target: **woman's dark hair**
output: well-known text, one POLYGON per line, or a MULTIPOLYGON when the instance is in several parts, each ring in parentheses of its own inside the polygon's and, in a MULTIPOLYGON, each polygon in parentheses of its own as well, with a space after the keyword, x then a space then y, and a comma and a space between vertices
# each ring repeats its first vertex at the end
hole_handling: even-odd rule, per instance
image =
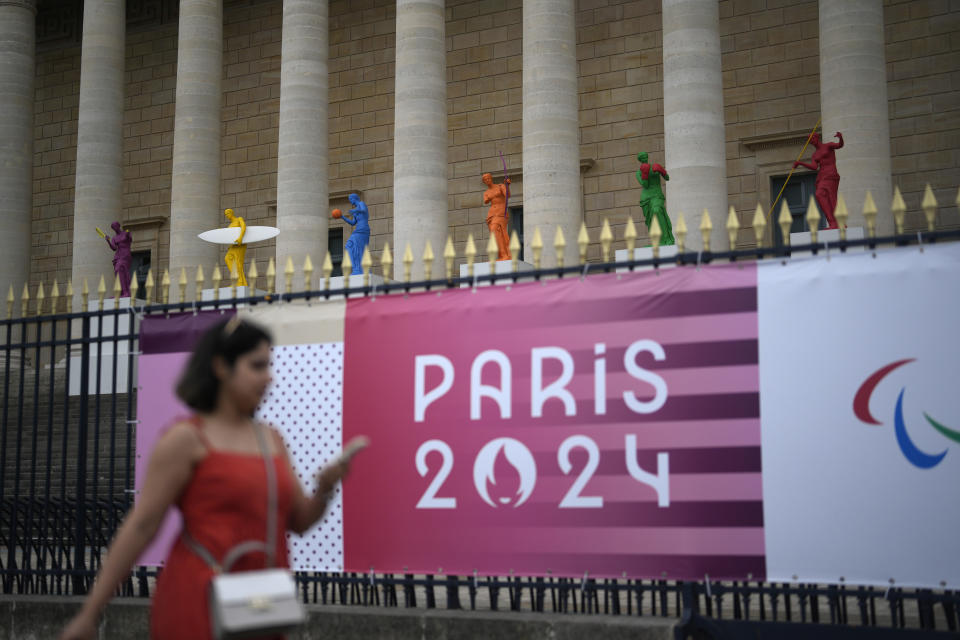
POLYGON ((229 319, 215 324, 201 336, 176 386, 176 395, 187 405, 193 409, 202 412, 212 411, 216 404, 220 383, 213 370, 213 360, 217 357, 222 358, 228 366, 232 368, 240 356, 254 350, 264 342, 272 345, 272 338, 266 330, 258 325, 242 319, 236 315, 229 319))

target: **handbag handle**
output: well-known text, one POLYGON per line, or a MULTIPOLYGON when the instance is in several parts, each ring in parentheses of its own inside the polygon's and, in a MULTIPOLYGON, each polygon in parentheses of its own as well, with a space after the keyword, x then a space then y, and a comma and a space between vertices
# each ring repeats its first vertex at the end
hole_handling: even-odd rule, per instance
POLYGON ((264 461, 267 483, 267 508, 266 543, 256 540, 250 540, 239 543, 228 550, 224 557, 222 563, 218 563, 212 554, 189 534, 185 528, 181 535, 186 545, 199 556, 216 573, 226 573, 239 558, 252 551, 263 550, 266 556, 266 568, 273 568, 275 564, 277 528, 277 493, 275 468, 272 460, 260 425, 254 421, 253 425, 259 449, 264 461))

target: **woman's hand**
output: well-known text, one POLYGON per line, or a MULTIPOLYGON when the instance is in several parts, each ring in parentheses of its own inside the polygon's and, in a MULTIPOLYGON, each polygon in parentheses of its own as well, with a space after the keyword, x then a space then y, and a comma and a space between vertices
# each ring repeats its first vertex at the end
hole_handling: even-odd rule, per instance
POLYGON ((95 640, 97 636, 97 620, 82 609, 68 624, 64 629, 59 637, 59 640, 95 640))
POLYGON ((319 489, 321 493, 327 493, 332 490, 336 483, 348 475, 350 460, 360 451, 369 446, 369 439, 364 436, 358 436, 348 442, 340 456, 325 467, 318 473, 319 489))

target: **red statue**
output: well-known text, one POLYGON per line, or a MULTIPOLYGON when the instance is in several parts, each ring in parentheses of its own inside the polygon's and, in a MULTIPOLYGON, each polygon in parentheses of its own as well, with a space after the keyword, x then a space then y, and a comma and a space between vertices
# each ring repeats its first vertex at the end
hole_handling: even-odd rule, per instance
POLYGON ((822 143, 818 133, 811 134, 810 141, 815 148, 810 164, 800 161, 795 161, 793 167, 802 166, 817 172, 815 198, 820 208, 828 221, 828 229, 837 229, 838 225, 834 213, 837 202, 837 196, 840 178, 836 166, 835 150, 843 148, 844 144, 841 132, 836 132, 835 137, 840 141, 836 143, 832 142, 822 143))
POLYGON ((507 232, 507 215, 506 204, 509 197, 509 190, 510 178, 505 178, 504 184, 494 184, 491 173, 485 173, 481 176, 483 182, 487 187, 483 195, 483 204, 490 204, 486 220, 491 234, 495 238, 498 248, 498 260, 510 260, 512 256, 509 249, 509 240, 507 232))

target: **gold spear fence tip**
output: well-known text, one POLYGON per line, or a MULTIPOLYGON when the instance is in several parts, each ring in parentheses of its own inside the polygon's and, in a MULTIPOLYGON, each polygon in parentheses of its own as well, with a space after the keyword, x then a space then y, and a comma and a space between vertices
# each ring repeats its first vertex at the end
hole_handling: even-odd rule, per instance
POLYGON ((531 243, 531 248, 533 255, 534 267, 537 271, 540 269, 543 245, 542 235, 539 226, 535 226, 533 237, 531 243))
POLYGON ((115 299, 119 299, 122 292, 122 286, 120 280, 119 274, 115 275, 113 290, 114 296, 115 299))
MULTIPOLYGON (((180 299, 181 302, 186 302, 187 278, 187 272, 185 267, 181 267, 178 285, 179 285, 180 299)), ((196 282, 196 299, 200 300, 203 284, 202 278, 199 277, 203 274, 201 273, 197 273, 199 279, 196 282)))
POLYGON ((266 274, 267 280, 268 293, 271 295, 275 294, 276 290, 276 269, 274 257, 270 257, 268 261, 268 265, 266 274))
POLYGON ((453 266, 456 255, 453 243, 452 237, 448 234, 444 250, 444 255, 446 271, 446 276, 447 280, 452 280, 453 276, 453 266))
POLYGON ((590 239, 584 222, 582 222, 578 233, 577 241, 579 252, 579 258, 581 267, 586 263, 587 251, 589 245, 590 239))
POLYGON ((608 218, 604 218, 601 229, 600 238, 602 257, 604 263, 610 262, 610 250, 614 239, 608 218))
POLYGON ((55 278, 52 286, 50 295, 52 303, 51 310, 51 314, 56 314, 58 311, 58 300, 60 296, 60 292, 58 282, 55 278))
MULTIPOLYGON (((163 304, 168 304, 169 300, 169 294, 170 282, 169 269, 165 269, 163 275, 161 279, 161 295, 163 304)), ((84 281, 83 285, 85 290, 86 286, 86 281, 84 281)))
POLYGON ((106 293, 106 289, 105 278, 103 274, 101 274, 97 288, 98 302, 98 309, 102 311, 103 309, 103 305, 106 293))
POLYGON ((24 282, 23 289, 21 295, 21 317, 26 317, 28 304, 30 297, 29 295, 28 284, 24 282))
POLYGON ((468 276, 473 278, 474 272, 474 261, 477 251, 473 235, 471 231, 468 235, 465 251, 468 269, 468 276))
POLYGON ((891 211, 894 217, 896 232, 898 235, 903 233, 905 215, 907 207, 900 190, 899 186, 895 186, 894 194, 891 205, 891 211))
POLYGON ((728 233, 729 248, 732 252, 736 249, 737 237, 740 227, 739 217, 734 206, 730 204, 728 215, 725 226, 728 233))
POLYGON ((295 272, 295 268, 292 260, 292 256, 287 256, 287 258, 284 267, 284 274, 285 290, 288 294, 292 293, 293 287, 293 279, 295 272))
POLYGON ((678 253, 684 253, 685 249, 685 241, 688 231, 683 212, 678 212, 677 222, 675 226, 675 235, 678 253))
POLYGON ((564 252, 566 245, 566 240, 562 228, 558 224, 556 231, 554 241, 554 251, 555 249, 557 267, 561 269, 564 265, 564 252))
POLYGON ((333 270, 333 263, 328 250, 325 254, 321 269, 322 271, 324 282, 324 289, 327 290, 330 288, 330 280, 333 270))
POLYGON ((764 234, 766 223, 766 218, 762 206, 758 201, 752 222, 756 245, 759 249, 763 246, 764 234))
POLYGON ((152 269, 148 269, 147 275, 145 283, 146 297, 146 303, 148 304, 152 303, 153 299, 152 295, 155 284, 152 269))
POLYGON ((870 190, 867 190, 862 211, 868 227, 868 237, 872 238, 876 238, 876 220, 878 212, 874 199, 870 190))
POLYGON ((12 310, 15 300, 13 284, 11 283, 9 287, 7 298, 6 297, 7 307, 6 318, 8 319, 12 318, 12 310))
POLYGON ((432 280, 432 267, 435 257, 430 241, 428 238, 425 242, 424 252, 422 258, 424 265, 424 280, 432 280))
POLYGON ((36 298, 37 302, 36 311, 36 316, 42 315, 43 311, 43 304, 45 297, 44 292, 44 288, 42 282, 38 284, 36 298))
POLYGON ((312 276, 314 269, 311 257, 308 253, 305 257, 303 268, 304 274, 304 291, 312 291, 312 276))
POLYGON ((348 252, 344 252, 341 264, 341 270, 344 281, 344 288, 349 288, 350 275, 353 269, 352 261, 348 252))
POLYGON ((782 201, 778 218, 778 223, 781 229, 782 238, 784 246, 790 246, 790 228, 792 224, 792 216, 788 207, 786 201, 782 201))
POLYGON ((404 266, 404 282, 410 283, 412 277, 412 268, 414 260, 412 249, 409 241, 405 246, 405 248, 402 262, 404 266))
POLYGON ((636 227, 631 216, 628 215, 624 235, 626 246, 628 253, 628 259, 632 260, 637 236, 636 227))
POLYGON ((494 235, 490 233, 486 247, 488 259, 490 265, 491 274, 495 271, 494 265, 499 255, 499 248, 494 235))
POLYGON ((710 251, 710 237, 713 226, 708 210, 704 208, 702 213, 701 222, 699 227, 703 244, 703 251, 710 251))
POLYGON ((372 256, 370 252, 369 245, 367 245, 364 250, 361 260, 361 265, 363 269, 363 281, 364 287, 368 287, 370 283, 370 279, 373 262, 372 256))
POLYGON ((652 249, 652 254, 654 258, 659 258, 659 249, 662 236, 662 230, 659 222, 656 216, 653 217, 649 231, 649 237, 651 241, 652 249))
POLYGON ((216 265, 214 268, 211 279, 213 288, 213 294, 214 300, 219 300, 220 289, 220 285, 222 280, 222 274, 219 265, 216 265))
POLYGON ((131 279, 130 286, 130 298, 132 303, 136 300, 139 289, 139 279, 135 273, 134 273, 131 279))
MULTIPOLYGON (((927 182, 921 204, 921 208, 923 209, 927 223, 927 229, 930 233, 935 231, 935 223, 938 204, 932 189, 929 183, 927 182)), ((960 197, 960 191, 958 191, 958 197, 960 197)))
POLYGON ((839 229, 839 236, 841 241, 845 241, 847 236, 847 221, 849 217, 849 213, 843 194, 838 194, 837 204, 835 208, 834 215, 837 221, 839 229))
POLYGON ((817 243, 820 218, 820 213, 813 196, 811 196, 808 203, 807 212, 805 217, 811 236, 811 243, 817 243))
POLYGON ((392 277, 391 269, 392 271, 393 257, 390 248, 389 242, 385 242, 384 245, 381 257, 381 264, 382 276, 386 281, 392 277))
POLYGON ((512 271, 515 273, 519 271, 519 256, 521 248, 517 231, 515 228, 512 232, 509 247, 511 254, 512 271))
MULTIPOLYGON (((201 301, 205 278, 205 274, 203 270, 202 265, 198 265, 195 277, 195 301, 201 301)), ((181 293, 181 301, 185 302, 186 282, 186 276, 185 269, 181 269, 180 285, 181 293)))

